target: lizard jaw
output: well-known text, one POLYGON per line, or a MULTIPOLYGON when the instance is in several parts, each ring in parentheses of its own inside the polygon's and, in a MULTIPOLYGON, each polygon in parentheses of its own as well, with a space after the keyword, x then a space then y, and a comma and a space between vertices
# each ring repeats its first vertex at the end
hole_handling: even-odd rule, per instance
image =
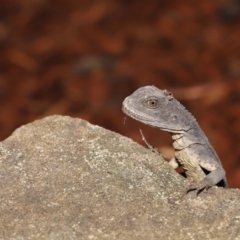
POLYGON ((166 126, 162 124, 161 125, 157 125, 156 120, 153 120, 150 118, 149 117, 147 118, 142 115, 138 114, 135 112, 129 110, 126 106, 125 100, 122 107, 122 111, 128 116, 147 125, 149 125, 155 128, 158 128, 165 131, 172 133, 182 133, 185 131, 179 130, 174 130, 170 129, 166 126))

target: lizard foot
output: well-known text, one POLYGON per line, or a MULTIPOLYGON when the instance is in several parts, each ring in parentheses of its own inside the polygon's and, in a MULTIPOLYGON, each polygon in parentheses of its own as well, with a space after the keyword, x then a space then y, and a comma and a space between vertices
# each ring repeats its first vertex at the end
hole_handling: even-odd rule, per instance
POLYGON ((208 181, 205 179, 199 182, 191 182, 186 189, 186 194, 191 191, 196 190, 197 190, 197 195, 204 190, 207 190, 212 187, 212 184, 208 181))

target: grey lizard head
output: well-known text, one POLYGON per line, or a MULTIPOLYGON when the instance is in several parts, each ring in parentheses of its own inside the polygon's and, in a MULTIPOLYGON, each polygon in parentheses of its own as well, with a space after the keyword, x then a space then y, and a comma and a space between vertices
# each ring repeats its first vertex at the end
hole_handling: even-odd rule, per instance
POLYGON ((122 109, 125 114, 139 121, 157 128, 174 133, 187 131, 194 127, 196 121, 194 117, 173 97, 171 93, 165 90, 161 90, 153 86, 147 86, 137 89, 133 94, 129 96, 124 100, 122 109))

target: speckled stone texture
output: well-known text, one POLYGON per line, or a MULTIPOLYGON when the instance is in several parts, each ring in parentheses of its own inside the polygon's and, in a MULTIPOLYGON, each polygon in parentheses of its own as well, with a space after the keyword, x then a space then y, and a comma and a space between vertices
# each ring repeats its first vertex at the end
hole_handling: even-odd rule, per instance
POLYGON ((202 192, 197 198, 193 191, 186 196, 182 194, 187 184, 186 180, 173 170, 159 155, 155 154, 127 138, 79 119, 60 116, 51 116, 19 128, 7 139, 0 143, 0 239, 240 239, 240 191, 235 189, 225 189, 214 187, 207 192, 202 192))

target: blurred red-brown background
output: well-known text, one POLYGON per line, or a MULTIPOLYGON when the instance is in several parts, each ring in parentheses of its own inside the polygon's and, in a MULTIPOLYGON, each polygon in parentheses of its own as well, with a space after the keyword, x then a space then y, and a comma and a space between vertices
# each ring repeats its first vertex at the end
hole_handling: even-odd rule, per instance
POLYGON ((43 117, 55 114, 67 115, 84 119, 132 138, 136 141, 141 142, 139 126, 143 129, 144 135, 150 143, 168 155, 172 154, 171 141, 170 136, 160 131, 143 126, 128 118, 125 124, 123 124, 124 115, 121 111, 121 104, 124 98, 141 86, 154 85, 162 89, 167 89, 188 108, 196 118, 220 157, 226 170, 230 187, 240 187, 240 16, 240 4, 239 0, 165 1, 154 0, 142 1, 112 0, 54 0, 50 1, 42 0, 29 1, 13 0, 1 0, 0 13, 0 134, 1 141, 9 136, 17 127, 43 117))

